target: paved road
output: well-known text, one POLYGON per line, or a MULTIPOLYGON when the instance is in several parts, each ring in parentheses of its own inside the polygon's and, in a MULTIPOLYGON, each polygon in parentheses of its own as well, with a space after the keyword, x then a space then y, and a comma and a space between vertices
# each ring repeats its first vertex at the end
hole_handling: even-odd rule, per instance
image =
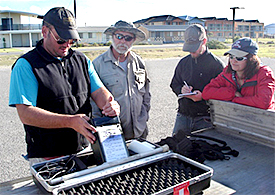
MULTIPOLYGON (((26 153, 26 147, 23 127, 17 115, 15 108, 8 107, 8 93, 9 89, 10 67, 0 67, 0 122, 0 149, 0 183, 3 182, 27 176, 29 176, 29 171, 28 162, 23 159, 21 155, 26 153)), ((171 135, 176 114, 177 102, 176 98, 169 87, 170 82, 174 71, 174 69, 180 58, 175 59, 157 60, 146 60, 149 75, 151 79, 152 107, 150 112, 149 129, 149 133, 148 140, 154 142, 171 135)), ((264 63, 272 67, 275 72, 275 59, 262 59, 264 63)))

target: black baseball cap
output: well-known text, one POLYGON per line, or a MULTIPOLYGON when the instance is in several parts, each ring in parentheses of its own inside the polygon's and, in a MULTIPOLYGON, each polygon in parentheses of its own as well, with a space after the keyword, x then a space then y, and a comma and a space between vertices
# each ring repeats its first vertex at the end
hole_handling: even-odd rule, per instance
POLYGON ((51 9, 44 15, 43 20, 48 23, 52 25, 55 29, 57 33, 60 37, 61 38, 66 40, 71 39, 75 39, 80 40, 79 33, 78 35, 77 28, 75 18, 73 14, 67 9, 66 9, 63 7, 56 7, 51 9))

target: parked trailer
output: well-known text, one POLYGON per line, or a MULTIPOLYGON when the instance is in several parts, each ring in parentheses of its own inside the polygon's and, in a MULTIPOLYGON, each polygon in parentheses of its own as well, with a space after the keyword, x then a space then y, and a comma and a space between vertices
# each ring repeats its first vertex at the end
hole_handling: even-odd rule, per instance
MULTIPOLYGON (((198 132, 198 134, 211 136, 226 141, 229 146, 239 151, 239 157, 233 157, 229 160, 221 160, 212 161, 206 160, 203 165, 181 156, 170 152, 158 154, 149 157, 144 161, 155 164, 159 161, 171 158, 176 158, 180 161, 187 161, 193 165, 197 166, 204 171, 201 176, 192 178, 192 185, 196 182, 198 190, 202 190, 204 195, 213 195, 234 194, 249 195, 258 194, 271 195, 275 194, 275 161, 275 128, 275 112, 271 110, 264 110, 224 101, 210 100, 211 114, 213 122, 216 127, 214 129, 198 132)), ((44 194, 34 182, 33 177, 29 177, 3 183, 0 184, 0 194, 44 194)), ((145 166, 143 159, 128 163, 129 167, 124 169, 121 165, 118 174, 127 174, 135 169, 139 169, 145 166), (140 162, 139 166, 133 165, 136 162, 140 162)), ((94 177, 99 179, 94 182, 101 182, 104 178, 107 182, 108 178, 115 175, 114 167, 110 167, 107 172, 102 171, 103 177, 94 177)), ((54 189, 52 193, 58 194, 61 190, 62 192, 68 190, 77 182, 59 188, 54 189)), ((162 191, 165 194, 173 193, 175 185, 171 188, 167 188, 162 191)), ((89 180, 89 176, 85 175, 83 179, 84 184, 89 180)))

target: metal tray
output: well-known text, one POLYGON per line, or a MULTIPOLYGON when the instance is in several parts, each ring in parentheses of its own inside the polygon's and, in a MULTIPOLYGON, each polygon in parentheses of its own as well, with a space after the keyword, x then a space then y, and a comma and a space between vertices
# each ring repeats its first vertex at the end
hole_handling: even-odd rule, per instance
MULTIPOLYGON (((35 164, 31 168, 31 172, 33 179, 35 183, 42 191, 46 192, 51 192, 55 189, 67 184, 70 180, 81 177, 86 175, 90 175, 95 172, 105 171, 109 168, 113 168, 131 162, 150 156, 160 153, 166 152, 170 151, 168 146, 159 146, 151 143, 143 139, 142 142, 146 142, 153 145, 155 148, 149 151, 142 153, 129 152, 132 154, 128 157, 116 161, 108 162, 99 165, 92 150, 79 154, 62 157, 50 160, 35 164), (65 169, 60 169, 66 167, 66 171, 62 172, 65 169), (47 171, 51 169, 51 172, 47 171)), ((130 144, 133 140, 126 143, 130 144)))
POLYGON ((158 154, 127 163, 119 166, 112 167, 76 178, 70 179, 53 190, 53 195, 78 194, 132 194, 172 194, 170 193, 179 194, 184 191, 189 191, 190 194, 196 194, 201 192, 210 186, 211 178, 213 174, 213 169, 178 154, 170 152, 158 154))

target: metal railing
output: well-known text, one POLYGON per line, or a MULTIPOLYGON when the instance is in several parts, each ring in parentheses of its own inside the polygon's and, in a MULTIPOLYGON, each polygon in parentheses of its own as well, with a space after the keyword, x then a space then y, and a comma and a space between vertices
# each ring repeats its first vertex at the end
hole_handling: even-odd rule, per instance
POLYGON ((42 28, 42 24, 14 24, 10 25, 0 25, 0 31, 4 31, 19 30, 41 30, 42 28))

